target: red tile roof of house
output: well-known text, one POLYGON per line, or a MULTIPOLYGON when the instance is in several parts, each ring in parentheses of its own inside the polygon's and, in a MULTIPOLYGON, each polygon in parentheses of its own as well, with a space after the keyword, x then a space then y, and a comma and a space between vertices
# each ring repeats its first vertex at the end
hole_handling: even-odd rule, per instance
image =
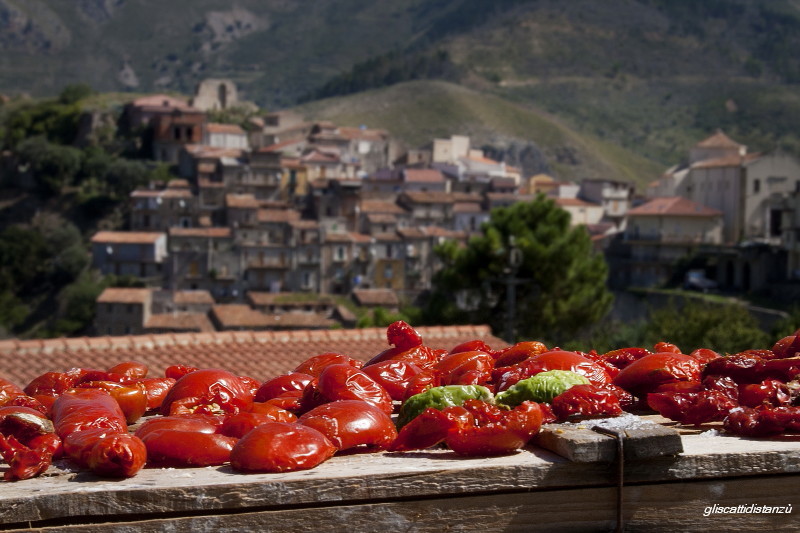
POLYGON ((700 168, 734 167, 738 167, 761 157, 762 154, 758 153, 752 153, 741 156, 737 154, 719 158, 708 159, 695 162, 691 165, 693 169, 700 168))
POLYGON ((359 208, 362 213, 376 213, 399 214, 403 214, 407 212, 394 202, 381 200, 362 200, 359 204, 359 208))
MULTIPOLYGON (((174 364, 184 364, 202 368, 222 368, 240 375, 248 375, 262 381, 292 370, 309 357, 330 351, 337 352, 365 361, 388 347, 385 328, 306 330, 291 331, 184 333, 113 337, 79 338, 65 338, 42 340, 0 340, 0 376, 23 387, 34 378, 48 371, 64 371, 74 367, 105 369, 119 362, 130 360, 140 361, 149 366, 151 376, 163 376, 164 369, 174 364)), ((483 325, 416 327, 426 344, 434 348, 449 349, 468 340, 481 339, 494 349, 505 347, 507 343, 492 335, 490 328, 483 325)))
POLYGON ((110 287, 103 290, 96 300, 99 303, 128 303, 143 304, 149 301, 152 296, 152 289, 146 288, 120 288, 110 287))
POLYGON ((292 209, 259 209, 257 216, 259 222, 286 223, 300 220, 301 215, 299 211, 292 209))
POLYGON ((201 227, 193 228, 173 227, 168 229, 170 237, 181 237, 224 238, 231 238, 231 229, 227 227, 201 227))
POLYGON ((234 124, 212 123, 208 123, 206 126, 206 132, 213 134, 226 134, 241 135, 245 135, 245 131, 239 126, 234 124))
POLYGON ((628 216, 691 216, 708 217, 721 216, 723 212, 694 202, 686 198, 680 197, 664 197, 653 199, 646 203, 636 207, 628 211, 628 216))
POLYGON ((406 169, 404 172, 405 181, 416 183, 440 183, 446 181, 441 171, 434 169, 406 169))
POLYGON ((173 300, 175 304, 214 304, 215 300, 209 291, 205 290, 182 290, 180 291, 176 291, 173 296, 173 300))
POLYGON ((576 198, 553 198, 554 202, 558 205, 564 207, 601 207, 601 205, 599 204, 589 202, 576 198))
POLYGON ((402 194, 409 202, 420 204, 434 204, 438 203, 443 204, 454 204, 455 198, 453 194, 442 191, 407 191, 402 194))
POLYGON ((352 292, 354 298, 360 305, 367 306, 378 306, 397 307, 399 304, 399 300, 395 291, 391 289, 377 289, 354 289, 352 292))
POLYGON ((183 312, 179 313, 153 314, 143 327, 147 331, 158 332, 166 330, 174 332, 211 332, 215 330, 213 325, 205 313, 189 313, 183 312))
POLYGON ((717 130, 713 135, 697 143, 695 146, 701 148, 740 148, 742 145, 734 141, 720 130, 717 130))
POLYGON ((225 203, 227 207, 236 208, 257 209, 261 206, 253 194, 237 194, 231 193, 225 195, 225 203))
POLYGON ((95 243, 112 244, 118 243, 125 244, 152 244, 165 237, 165 233, 161 232, 145 232, 111 231, 100 231, 92 237, 91 242, 95 243))

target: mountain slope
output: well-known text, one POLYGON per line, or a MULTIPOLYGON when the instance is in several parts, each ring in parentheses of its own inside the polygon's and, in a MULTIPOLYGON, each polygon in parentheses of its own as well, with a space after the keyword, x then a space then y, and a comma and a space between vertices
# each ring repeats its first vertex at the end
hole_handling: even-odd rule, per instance
POLYGON ((320 100, 295 109, 308 117, 332 120, 339 124, 360 125, 387 129, 398 139, 410 147, 418 146, 437 137, 448 137, 453 134, 469 135, 476 147, 488 146, 501 150, 516 145, 517 151, 532 143, 541 152, 550 168, 527 168, 527 175, 535 171, 550 171, 565 179, 576 179, 601 177, 630 180, 641 185, 650 181, 664 169, 659 164, 592 136, 580 133, 566 126, 554 117, 528 106, 450 83, 431 81, 415 81, 353 95, 320 100))

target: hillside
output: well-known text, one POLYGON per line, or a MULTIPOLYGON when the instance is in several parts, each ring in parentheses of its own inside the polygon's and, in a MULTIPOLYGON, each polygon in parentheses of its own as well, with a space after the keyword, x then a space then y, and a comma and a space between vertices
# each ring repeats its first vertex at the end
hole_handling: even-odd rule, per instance
MULTIPOLYGON (((800 4, 795 0, 573 0, 566 2, 555 0, 396 0, 392 2, 333 0, 306 3, 299 0, 238 0, 234 4, 217 0, 74 0, 0 0, 0 94, 12 95, 22 92, 52 97, 69 83, 87 82, 97 91, 155 92, 169 90, 191 95, 197 82, 208 77, 228 77, 238 83, 242 97, 269 109, 291 107, 304 100, 354 93, 422 79, 443 80, 556 116, 561 125, 596 143, 622 147, 663 167, 679 162, 689 146, 718 127, 755 151, 783 148, 800 155, 800 139, 795 126, 800 120, 800 4)), ((425 108, 428 116, 472 111, 458 99, 445 109, 425 108)), ((409 140, 427 138, 427 132, 408 133, 409 140)), ((487 119, 476 111, 463 122, 487 119)), ((592 165, 594 172, 604 172, 600 163, 592 165)))
MULTIPOLYGON (((519 154, 527 148, 529 168, 525 169, 527 175, 537 172, 551 172, 565 179, 580 179, 588 177, 605 177, 630 180, 643 186, 664 170, 659 164, 593 136, 580 133, 563 124, 556 118, 532 107, 449 83, 433 81, 414 81, 357 94, 320 100, 295 109, 307 117, 331 120, 339 124, 360 125, 386 129, 407 146, 419 146, 437 137, 448 137, 454 133, 470 136, 475 147, 492 147, 491 153, 519 154)), ((521 161, 509 161, 517 165, 521 161)))

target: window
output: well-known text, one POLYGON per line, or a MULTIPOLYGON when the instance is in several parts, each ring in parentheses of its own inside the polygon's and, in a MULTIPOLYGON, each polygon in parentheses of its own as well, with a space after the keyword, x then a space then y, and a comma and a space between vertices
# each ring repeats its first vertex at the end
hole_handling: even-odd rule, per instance
POLYGON ((754 179, 753 184, 753 192, 755 193, 759 193, 760 191, 760 180, 758 179, 754 179))
POLYGON ((384 269, 384 278, 388 280, 393 278, 393 269, 392 265, 386 265, 384 269))
POLYGON ((393 252, 393 248, 391 244, 387 244, 386 247, 386 258, 392 258, 393 252))
POLYGON ((337 246, 335 252, 335 256, 336 260, 341 261, 345 260, 345 251, 343 246, 337 246))

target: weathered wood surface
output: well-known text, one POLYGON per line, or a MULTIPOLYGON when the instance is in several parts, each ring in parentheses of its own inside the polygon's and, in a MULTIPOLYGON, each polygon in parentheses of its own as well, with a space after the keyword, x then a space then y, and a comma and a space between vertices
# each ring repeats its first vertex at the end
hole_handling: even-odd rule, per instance
MULTIPOLYGON (((62 522, 35 528, 37 532, 146 533, 168 531, 175 533, 256 531, 273 532, 318 533, 322 531, 343 532, 442 532, 501 531, 505 533, 610 531, 616 527, 615 489, 602 487, 561 490, 441 497, 410 501, 369 502, 282 509, 245 508, 238 512, 199 514, 188 516, 131 517, 127 520, 92 522, 90 517, 75 516, 62 522)), ((705 514, 711 505, 734 506, 751 504, 800 507, 796 476, 757 476, 752 478, 627 486, 624 490, 623 526, 626 532, 721 531, 751 532, 797 531, 799 521, 794 514, 705 514)), ((11 531, 32 531, 25 526, 11 531)))
POLYGON ((625 414, 616 418, 588 420, 578 423, 546 424, 535 438, 534 443, 572 461, 581 462, 612 461, 616 459, 618 446, 616 438, 593 430, 598 427, 619 431, 623 438, 625 459, 642 459, 670 455, 677 455, 683 451, 680 435, 675 429, 631 414, 625 414))
MULTIPOLYGON (((540 502, 546 512, 550 501, 556 514, 569 523, 569 503, 572 492, 598 490, 597 497, 613 507, 616 473, 613 463, 576 463, 537 447, 530 447, 514 455, 491 458, 462 458, 446 450, 337 456, 313 470, 281 474, 235 474, 229 467, 180 469, 145 469, 132 479, 107 481, 85 472, 64 472, 15 483, 0 483, 0 527, 41 527, 79 520, 85 525, 114 521, 121 529, 124 522, 155 523, 168 519, 196 531, 204 522, 217 532, 242 520, 267 520, 278 531, 281 517, 326 516, 337 524, 349 514, 367 521, 372 507, 376 516, 398 516, 399 524, 412 519, 415 512, 448 514, 451 500, 455 508, 471 509, 470 498, 508 507, 504 512, 518 514, 513 505, 528 496, 540 502), (540 493, 541 501, 530 495, 540 493)), ((625 461, 626 498, 636 501, 636 491, 653 486, 642 494, 652 494, 651 507, 666 493, 673 493, 674 505, 705 502, 709 505, 745 495, 737 488, 752 481, 753 492, 745 503, 765 503, 768 496, 777 504, 795 503, 781 498, 797 498, 800 478, 800 438, 757 440, 720 435, 707 430, 681 436, 683 451, 680 455, 625 461), (708 488, 691 497, 689 486, 706 483, 708 488), (761 490, 764 498, 754 498, 761 490)), ((465 513, 464 530, 477 519, 482 505, 476 505, 474 510, 465 513)), ((487 515, 487 530, 503 530, 503 526, 487 515)), ((523 517, 521 524, 539 523, 523 517)), ((691 511, 700 519, 702 508, 691 511)), ((525 511, 533 519, 538 513, 525 511)))

